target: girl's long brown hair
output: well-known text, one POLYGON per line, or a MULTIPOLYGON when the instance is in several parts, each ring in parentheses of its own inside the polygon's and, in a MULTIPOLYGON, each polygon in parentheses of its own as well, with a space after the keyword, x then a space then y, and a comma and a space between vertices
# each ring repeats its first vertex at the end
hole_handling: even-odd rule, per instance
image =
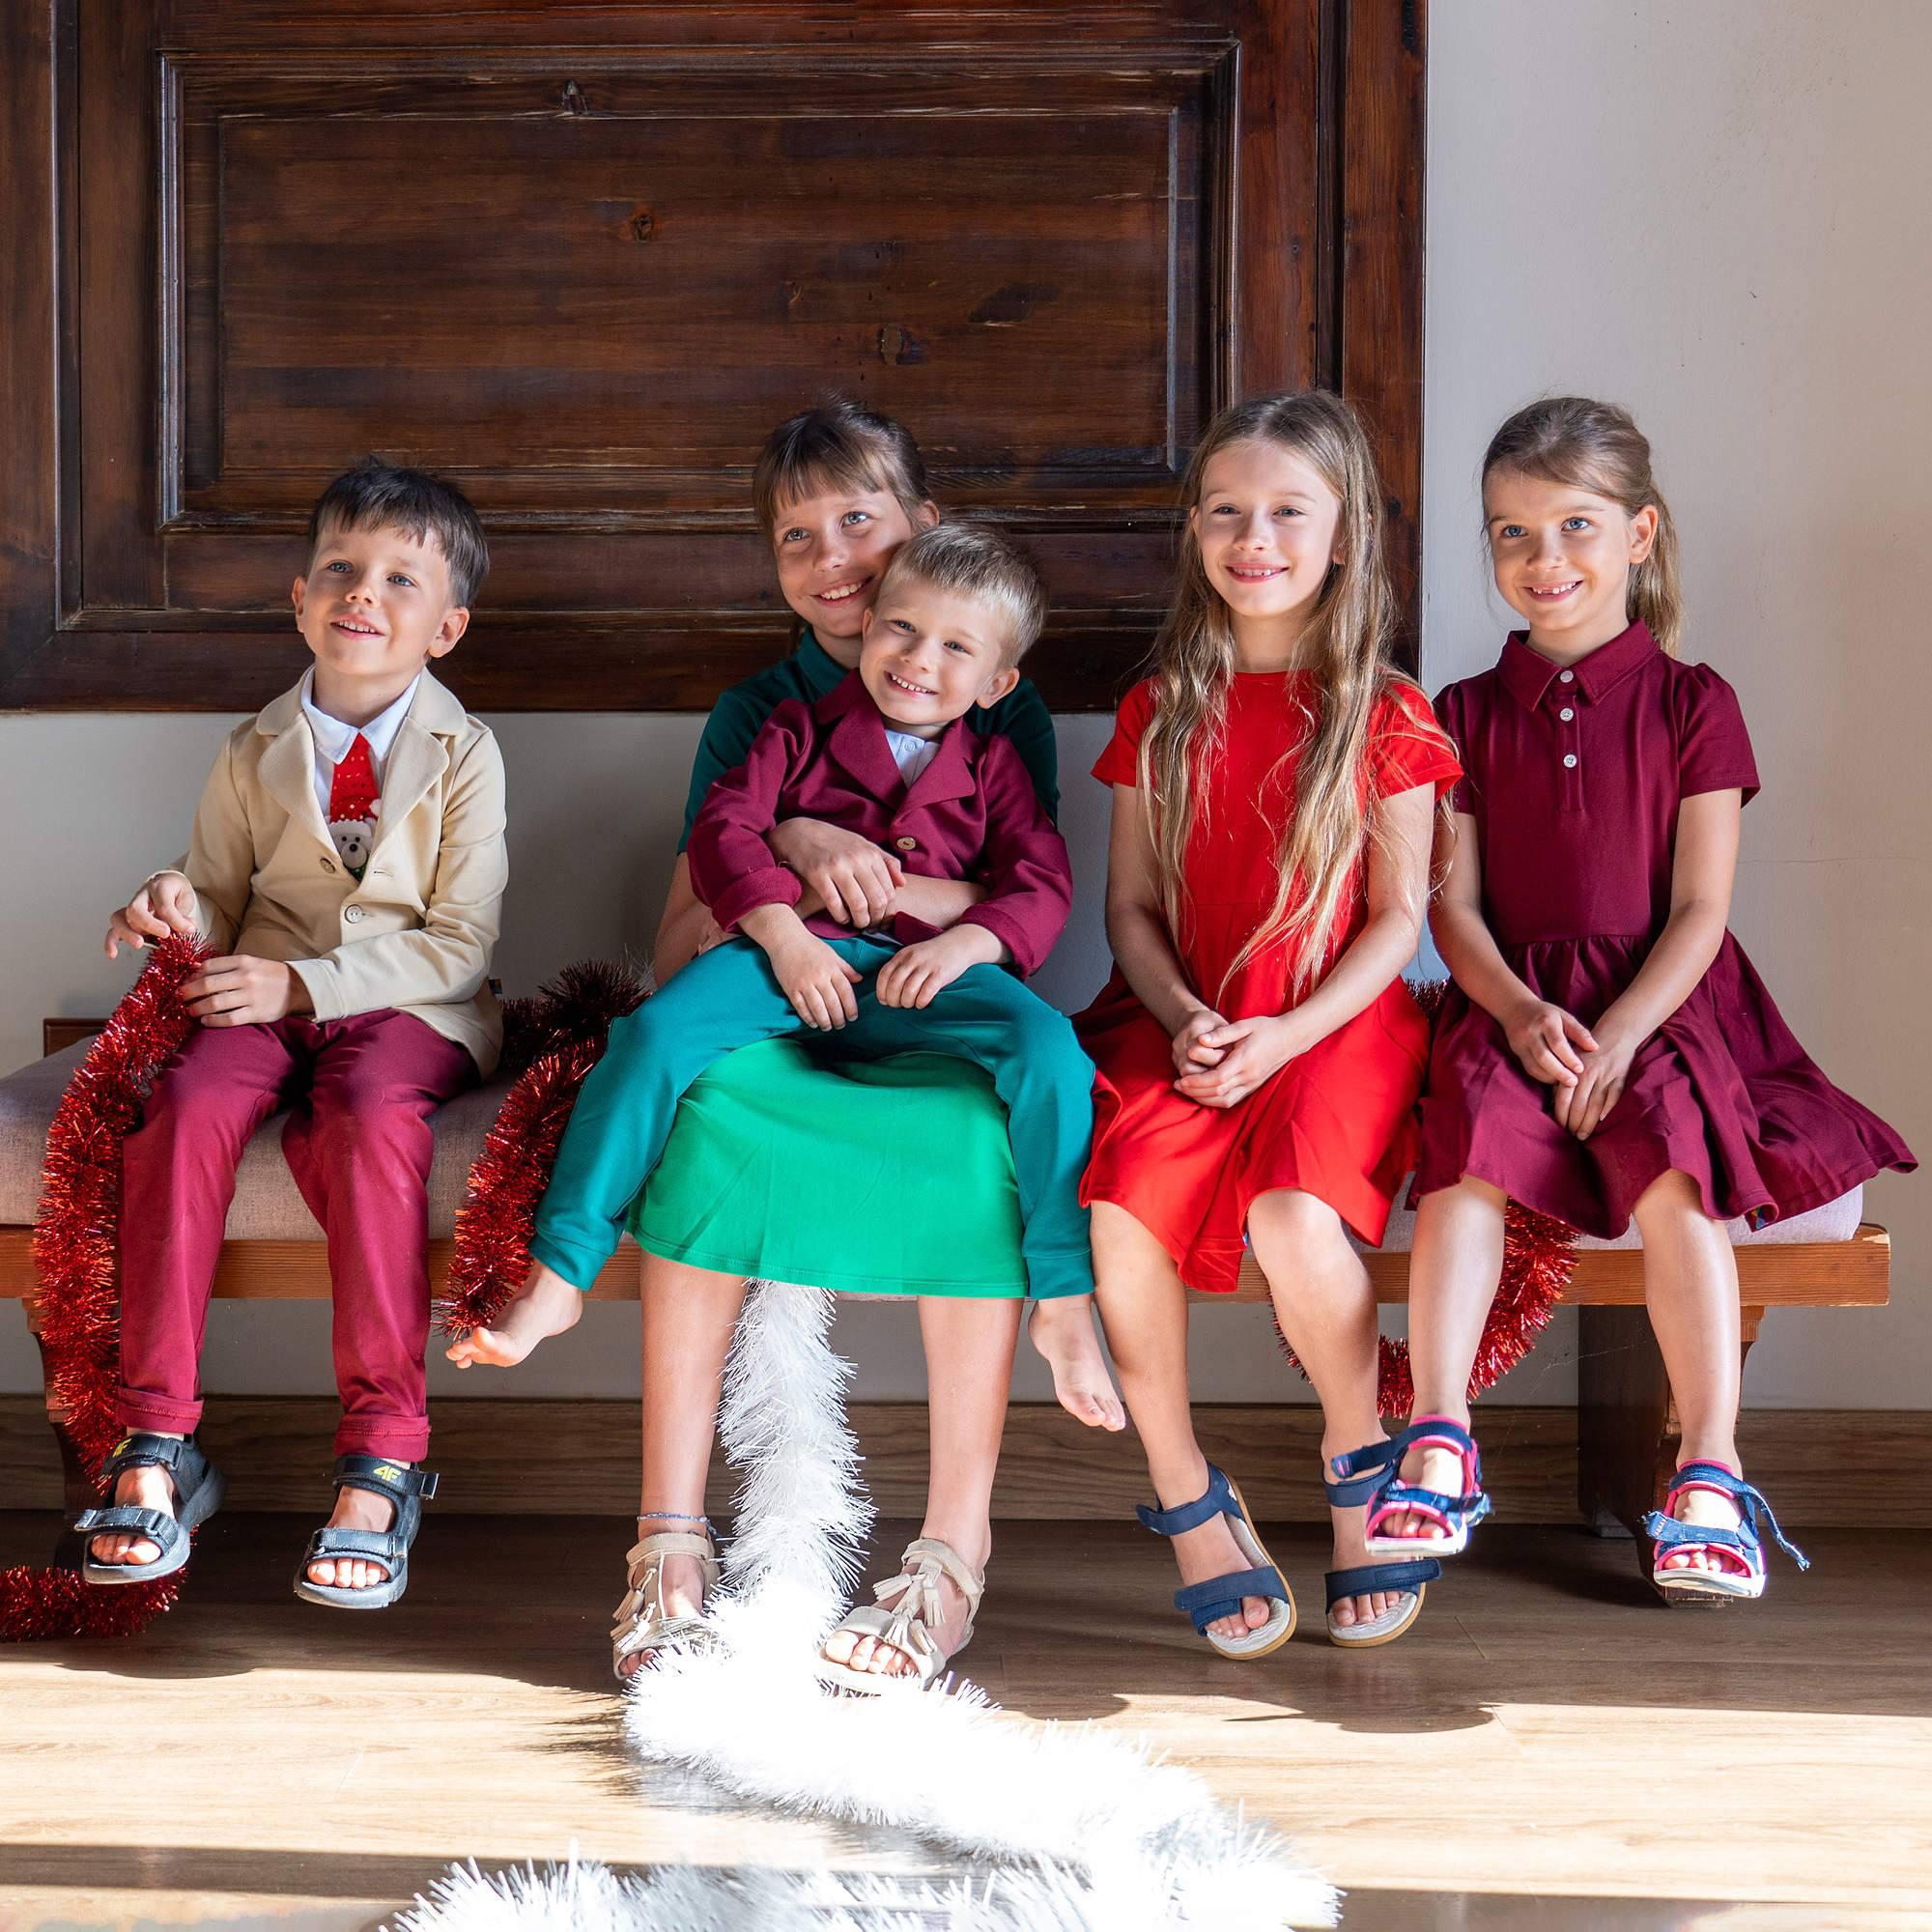
POLYGON ((1625 609, 1628 619, 1643 621, 1665 654, 1676 656, 1683 629, 1678 539, 1671 513, 1654 478, 1650 446, 1629 412, 1615 405, 1577 396, 1545 398, 1516 412, 1496 431, 1485 455, 1482 471, 1484 483, 1498 469, 1586 491, 1617 503, 1630 516, 1649 505, 1658 511, 1658 527, 1649 555, 1632 567, 1625 609))
MULTIPOLYGON (((1286 944, 1297 952, 1294 992, 1304 994, 1321 974, 1372 831, 1364 821, 1363 777, 1376 700, 1406 680, 1390 661, 1395 611, 1376 512, 1381 494, 1368 433, 1352 406, 1331 393, 1311 391, 1258 399, 1226 409, 1209 426, 1193 457, 1182 493, 1190 509, 1201 503, 1206 468, 1216 454, 1236 442, 1270 442, 1295 452, 1314 468, 1340 500, 1339 559, 1332 564, 1305 622, 1300 662, 1317 676, 1316 700, 1297 753, 1293 807, 1279 839, 1274 903, 1209 996, 1218 1000, 1242 967, 1270 948, 1286 944)), ((1155 712, 1139 749, 1139 783, 1148 805, 1164 914, 1178 939, 1186 912, 1185 856, 1199 810, 1198 779, 1219 749, 1236 658, 1233 615, 1208 581, 1191 521, 1184 537, 1178 593, 1155 642, 1155 712)))

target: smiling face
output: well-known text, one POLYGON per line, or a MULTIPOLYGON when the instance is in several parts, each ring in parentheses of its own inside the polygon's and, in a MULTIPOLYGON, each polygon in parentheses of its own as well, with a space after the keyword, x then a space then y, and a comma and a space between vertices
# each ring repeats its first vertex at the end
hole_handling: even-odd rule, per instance
POLYGON ((1244 653, 1292 647, 1339 554, 1342 504, 1335 492, 1304 455, 1276 441, 1256 440, 1231 443, 1209 458, 1203 472, 1200 499, 1189 515, 1208 581, 1234 615, 1237 647, 1244 653))
POLYGON ((891 558, 919 527, 928 527, 939 520, 936 505, 922 503, 916 522, 891 492, 838 490, 822 492, 781 504, 771 535, 781 592, 792 611, 809 625, 828 653, 848 669, 857 664, 864 624, 891 558))
POLYGON ((867 616, 858 670, 868 694, 893 729, 930 739, 976 705, 990 706, 1005 697, 1018 682, 1018 670, 1004 664, 1006 637, 999 614, 989 604, 903 577, 867 616))
POLYGON ((430 659, 446 655, 467 628, 469 611, 452 604, 449 568, 439 547, 393 526, 345 528, 330 526, 320 532, 307 573, 295 579, 292 595, 298 627, 315 659, 314 698, 321 710, 351 723, 367 722, 402 695, 430 659))
POLYGON ((1610 640, 1626 630, 1631 568, 1649 555, 1657 535, 1658 512, 1649 504, 1631 514, 1615 501, 1578 487, 1499 469, 1484 479, 1484 506, 1495 583, 1500 595, 1528 622, 1531 644, 1559 656, 1576 656, 1610 640))

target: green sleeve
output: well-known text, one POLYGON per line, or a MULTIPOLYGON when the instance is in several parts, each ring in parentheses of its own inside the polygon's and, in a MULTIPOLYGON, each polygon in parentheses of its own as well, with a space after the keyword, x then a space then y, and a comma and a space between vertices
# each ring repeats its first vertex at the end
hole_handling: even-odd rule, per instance
POLYGON ((1058 781, 1057 744, 1052 716, 1034 684, 1024 678, 999 708, 999 729, 1013 745, 1025 764, 1039 800, 1048 816, 1057 823, 1060 799, 1058 781))
POLYGON ((723 694, 710 713, 694 758, 682 830, 677 848, 681 855, 687 846, 696 817, 716 781, 744 762, 758 732, 775 704, 762 704, 739 686, 723 694))

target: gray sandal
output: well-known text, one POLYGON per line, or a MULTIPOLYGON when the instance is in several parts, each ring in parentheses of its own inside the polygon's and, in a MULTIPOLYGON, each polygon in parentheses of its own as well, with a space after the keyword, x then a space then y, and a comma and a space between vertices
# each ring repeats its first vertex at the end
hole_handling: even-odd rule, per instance
POLYGON ((84 1538, 82 1575, 87 1584, 112 1586, 153 1581, 184 1568, 190 1552, 190 1533, 217 1509, 225 1492, 225 1480, 193 1439, 135 1431, 123 1437, 104 1462, 101 1480, 109 1496, 120 1474, 130 1468, 153 1465, 166 1471, 175 1491, 175 1513, 113 1502, 85 1510, 73 1523, 74 1532, 84 1538), (93 1537, 104 1534, 130 1534, 156 1543, 161 1553, 151 1563, 100 1562, 91 1554, 93 1537))
POLYGON ((346 1454, 335 1459, 333 1478, 336 1489, 356 1489, 386 1496, 394 1504, 395 1518, 389 1530, 368 1531, 327 1525, 313 1532, 294 1579, 296 1596, 321 1605, 351 1609, 378 1609, 392 1605, 404 1595, 408 1581, 408 1554, 420 1526, 422 1501, 436 1496, 438 1476, 414 1464, 360 1454, 346 1454), (310 1564, 357 1558, 383 1563, 388 1574, 384 1581, 364 1588, 313 1582, 307 1575, 310 1564))

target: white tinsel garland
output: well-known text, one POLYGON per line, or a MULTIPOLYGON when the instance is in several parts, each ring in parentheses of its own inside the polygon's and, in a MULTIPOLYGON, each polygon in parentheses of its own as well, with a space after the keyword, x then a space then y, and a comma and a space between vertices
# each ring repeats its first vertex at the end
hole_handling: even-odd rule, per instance
POLYGON ((1278 1835, 1223 1809, 1193 1772, 1155 1759, 1145 1742, 1089 1725, 1034 1724, 1002 1714, 970 1683, 860 1698, 828 1694, 813 1673, 819 1640, 849 1600, 871 1518, 842 1401, 852 1370, 828 1346, 834 1299, 823 1292, 757 1282, 748 1296, 726 1375, 720 1434, 742 1481, 710 1644, 664 1650, 633 1679, 624 1729, 644 1760, 693 1771, 728 1792, 789 1811, 911 1833, 971 1864, 972 1876, 950 1882, 918 1877, 668 1868, 628 1880, 587 1863, 486 1878, 459 1867, 397 1924, 400 1932, 547 1932, 551 1926, 629 1932, 705 1932, 713 1925, 788 1932, 1166 1932, 1179 1926, 1255 1932, 1335 1922, 1335 1892, 1295 1861, 1278 1835))

